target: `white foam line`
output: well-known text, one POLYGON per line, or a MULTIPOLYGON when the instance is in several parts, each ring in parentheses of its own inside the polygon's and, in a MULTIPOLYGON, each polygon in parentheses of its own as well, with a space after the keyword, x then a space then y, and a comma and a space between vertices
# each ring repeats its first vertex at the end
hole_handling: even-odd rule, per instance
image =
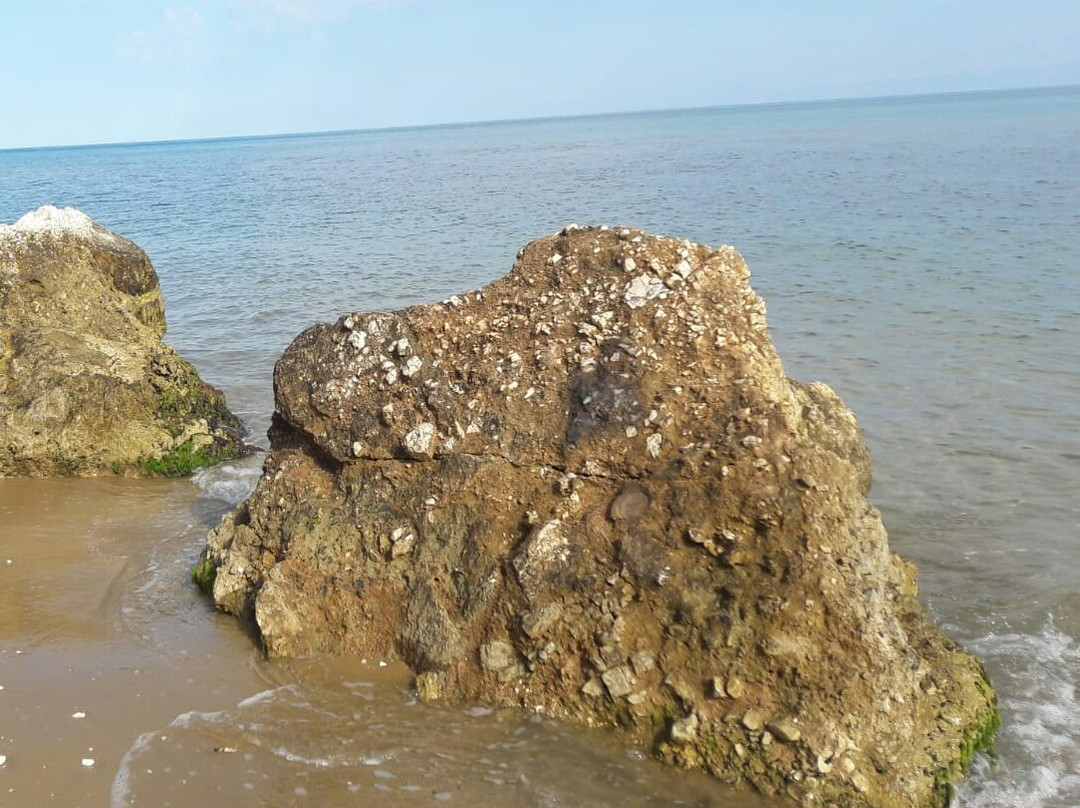
POLYGON ((144 751, 153 738, 169 729, 189 726, 193 718, 202 718, 211 720, 225 714, 220 711, 205 712, 195 711, 188 711, 177 716, 168 724, 165 730, 157 729, 142 733, 127 750, 121 759, 110 790, 110 808, 127 808, 131 805, 130 782, 131 763, 137 755, 144 751))
POLYGON ((296 688, 292 685, 284 685, 259 692, 242 700, 237 704, 237 708, 242 709, 260 703, 269 699, 280 692, 294 692, 296 688))
POLYGON ((127 808, 130 804, 130 771, 131 763, 135 755, 144 750, 152 738, 159 733, 159 730, 152 730, 139 736, 129 749, 125 753, 121 760, 111 787, 110 798, 110 808, 127 808))

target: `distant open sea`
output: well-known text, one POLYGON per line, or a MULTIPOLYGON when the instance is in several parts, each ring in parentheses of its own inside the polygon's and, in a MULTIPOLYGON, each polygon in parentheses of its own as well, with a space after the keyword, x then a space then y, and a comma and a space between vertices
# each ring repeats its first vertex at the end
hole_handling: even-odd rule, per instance
MULTIPOLYGON (((919 564, 922 599, 947 631, 984 659, 1000 694, 1003 719, 996 764, 983 759, 957 800, 962 807, 1075 808, 1080 802, 1080 257, 1080 87, 758 106, 258 138, 0 151, 0 220, 9 222, 44 203, 75 206, 146 249, 161 277, 169 323, 168 340, 226 394, 261 443, 272 411, 271 366, 284 347, 306 326, 348 311, 391 307, 444 298, 506 273, 520 246, 571 222, 621 224, 741 250, 768 305, 771 330, 789 376, 830 383, 856 412, 874 457, 873 500, 882 510, 894 549, 919 564)), ((237 500, 250 489, 259 467, 255 461, 199 475, 204 495, 237 500)))

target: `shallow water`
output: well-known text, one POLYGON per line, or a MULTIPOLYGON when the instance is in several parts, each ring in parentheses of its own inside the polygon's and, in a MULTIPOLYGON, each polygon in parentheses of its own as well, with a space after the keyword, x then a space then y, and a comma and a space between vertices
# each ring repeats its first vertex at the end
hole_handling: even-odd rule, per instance
MULTIPOLYGON (((1003 720, 996 767, 984 763, 957 800, 964 808, 1073 808, 1080 803, 1080 587, 1080 254, 1080 89, 792 105, 285 138, 0 153, 0 221, 47 202, 76 205, 146 248, 162 277, 173 344, 221 387, 261 441, 272 407, 270 375, 274 358, 302 327, 346 312, 437 299, 498 277, 524 242, 572 222, 622 223, 741 249, 769 306, 773 337, 792 377, 828 381, 858 414, 874 457, 873 500, 882 508, 893 548, 919 564, 922 599, 948 631, 982 656, 999 690, 1003 720)), ((272 804, 319 804, 356 786, 373 798, 379 785, 399 788, 394 803, 435 797, 464 777, 473 799, 541 805, 621 798, 670 799, 678 787, 617 749, 597 760, 594 735, 574 747, 545 725, 426 713, 377 668, 320 678, 310 671, 264 664, 233 623, 212 613, 185 581, 207 525, 254 484, 255 459, 177 483, 0 481, 0 556, 14 556, 0 591, 0 705, 0 796, 14 782, 28 805, 57 793, 56 804, 100 805, 125 770, 127 794, 146 804, 218 793, 241 805, 251 791, 272 804), (480 747, 523 728, 534 744, 518 771, 531 786, 483 785, 480 747), (108 741, 97 741, 95 768, 77 766, 91 740, 69 716, 90 695, 109 705, 108 741), (398 765, 383 778, 364 762, 367 725, 387 726, 398 765), (430 724, 460 745, 437 770, 418 766, 439 759, 422 730, 430 724), (274 740, 283 731, 328 745, 278 756, 274 740), (351 682, 368 682, 381 695, 350 712, 351 682), (159 778, 173 754, 198 778, 159 778), (612 791, 593 797, 598 772, 613 772, 612 791), (549 769, 568 790, 549 797, 549 769), (657 785, 653 791, 626 785, 640 775, 657 785), (266 728, 266 737, 243 735, 250 724, 266 728), (207 748, 232 745, 246 751, 214 754, 207 748), (266 690, 267 699, 238 706, 266 690)))
POLYGON ((682 776, 618 743, 608 732, 573 729, 507 712, 429 707, 416 702, 406 669, 377 660, 265 661, 232 619, 217 615, 186 579, 207 531, 225 504, 202 495, 189 482, 101 480, 65 481, 0 480, 3 550, 0 569, 0 731, 0 804, 7 806, 327 806, 367 804, 492 806, 511 805, 652 806, 673 805, 761 808, 765 803, 747 795, 727 795, 704 776, 682 776))

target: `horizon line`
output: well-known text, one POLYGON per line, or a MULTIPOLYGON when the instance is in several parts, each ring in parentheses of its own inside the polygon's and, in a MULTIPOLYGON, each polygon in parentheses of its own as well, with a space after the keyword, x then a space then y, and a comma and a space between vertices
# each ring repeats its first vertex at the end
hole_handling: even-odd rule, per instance
POLYGON ((1080 83, 1028 86, 1013 86, 987 89, 942 91, 861 96, 842 96, 812 99, 756 101, 752 102, 708 104, 698 106, 619 110, 520 117, 465 120, 417 124, 393 124, 354 128, 251 134, 224 135, 148 140, 0 147, 0 153, 70 149, 137 147, 253 140, 281 139, 463 127, 553 121, 654 114, 747 109, 769 107, 811 105, 844 102, 863 102, 957 96, 982 95, 1039 91, 1080 90, 1080 83))

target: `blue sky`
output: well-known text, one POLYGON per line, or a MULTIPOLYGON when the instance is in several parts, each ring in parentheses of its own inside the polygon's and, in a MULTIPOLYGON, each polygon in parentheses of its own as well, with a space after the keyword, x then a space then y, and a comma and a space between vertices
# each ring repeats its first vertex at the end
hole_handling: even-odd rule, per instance
POLYGON ((331 130, 633 110, 1080 83, 1080 3, 1075 0, 767 0, 567 1, 485 0, 24 0, 6 4, 0 19, 0 148, 331 130))

